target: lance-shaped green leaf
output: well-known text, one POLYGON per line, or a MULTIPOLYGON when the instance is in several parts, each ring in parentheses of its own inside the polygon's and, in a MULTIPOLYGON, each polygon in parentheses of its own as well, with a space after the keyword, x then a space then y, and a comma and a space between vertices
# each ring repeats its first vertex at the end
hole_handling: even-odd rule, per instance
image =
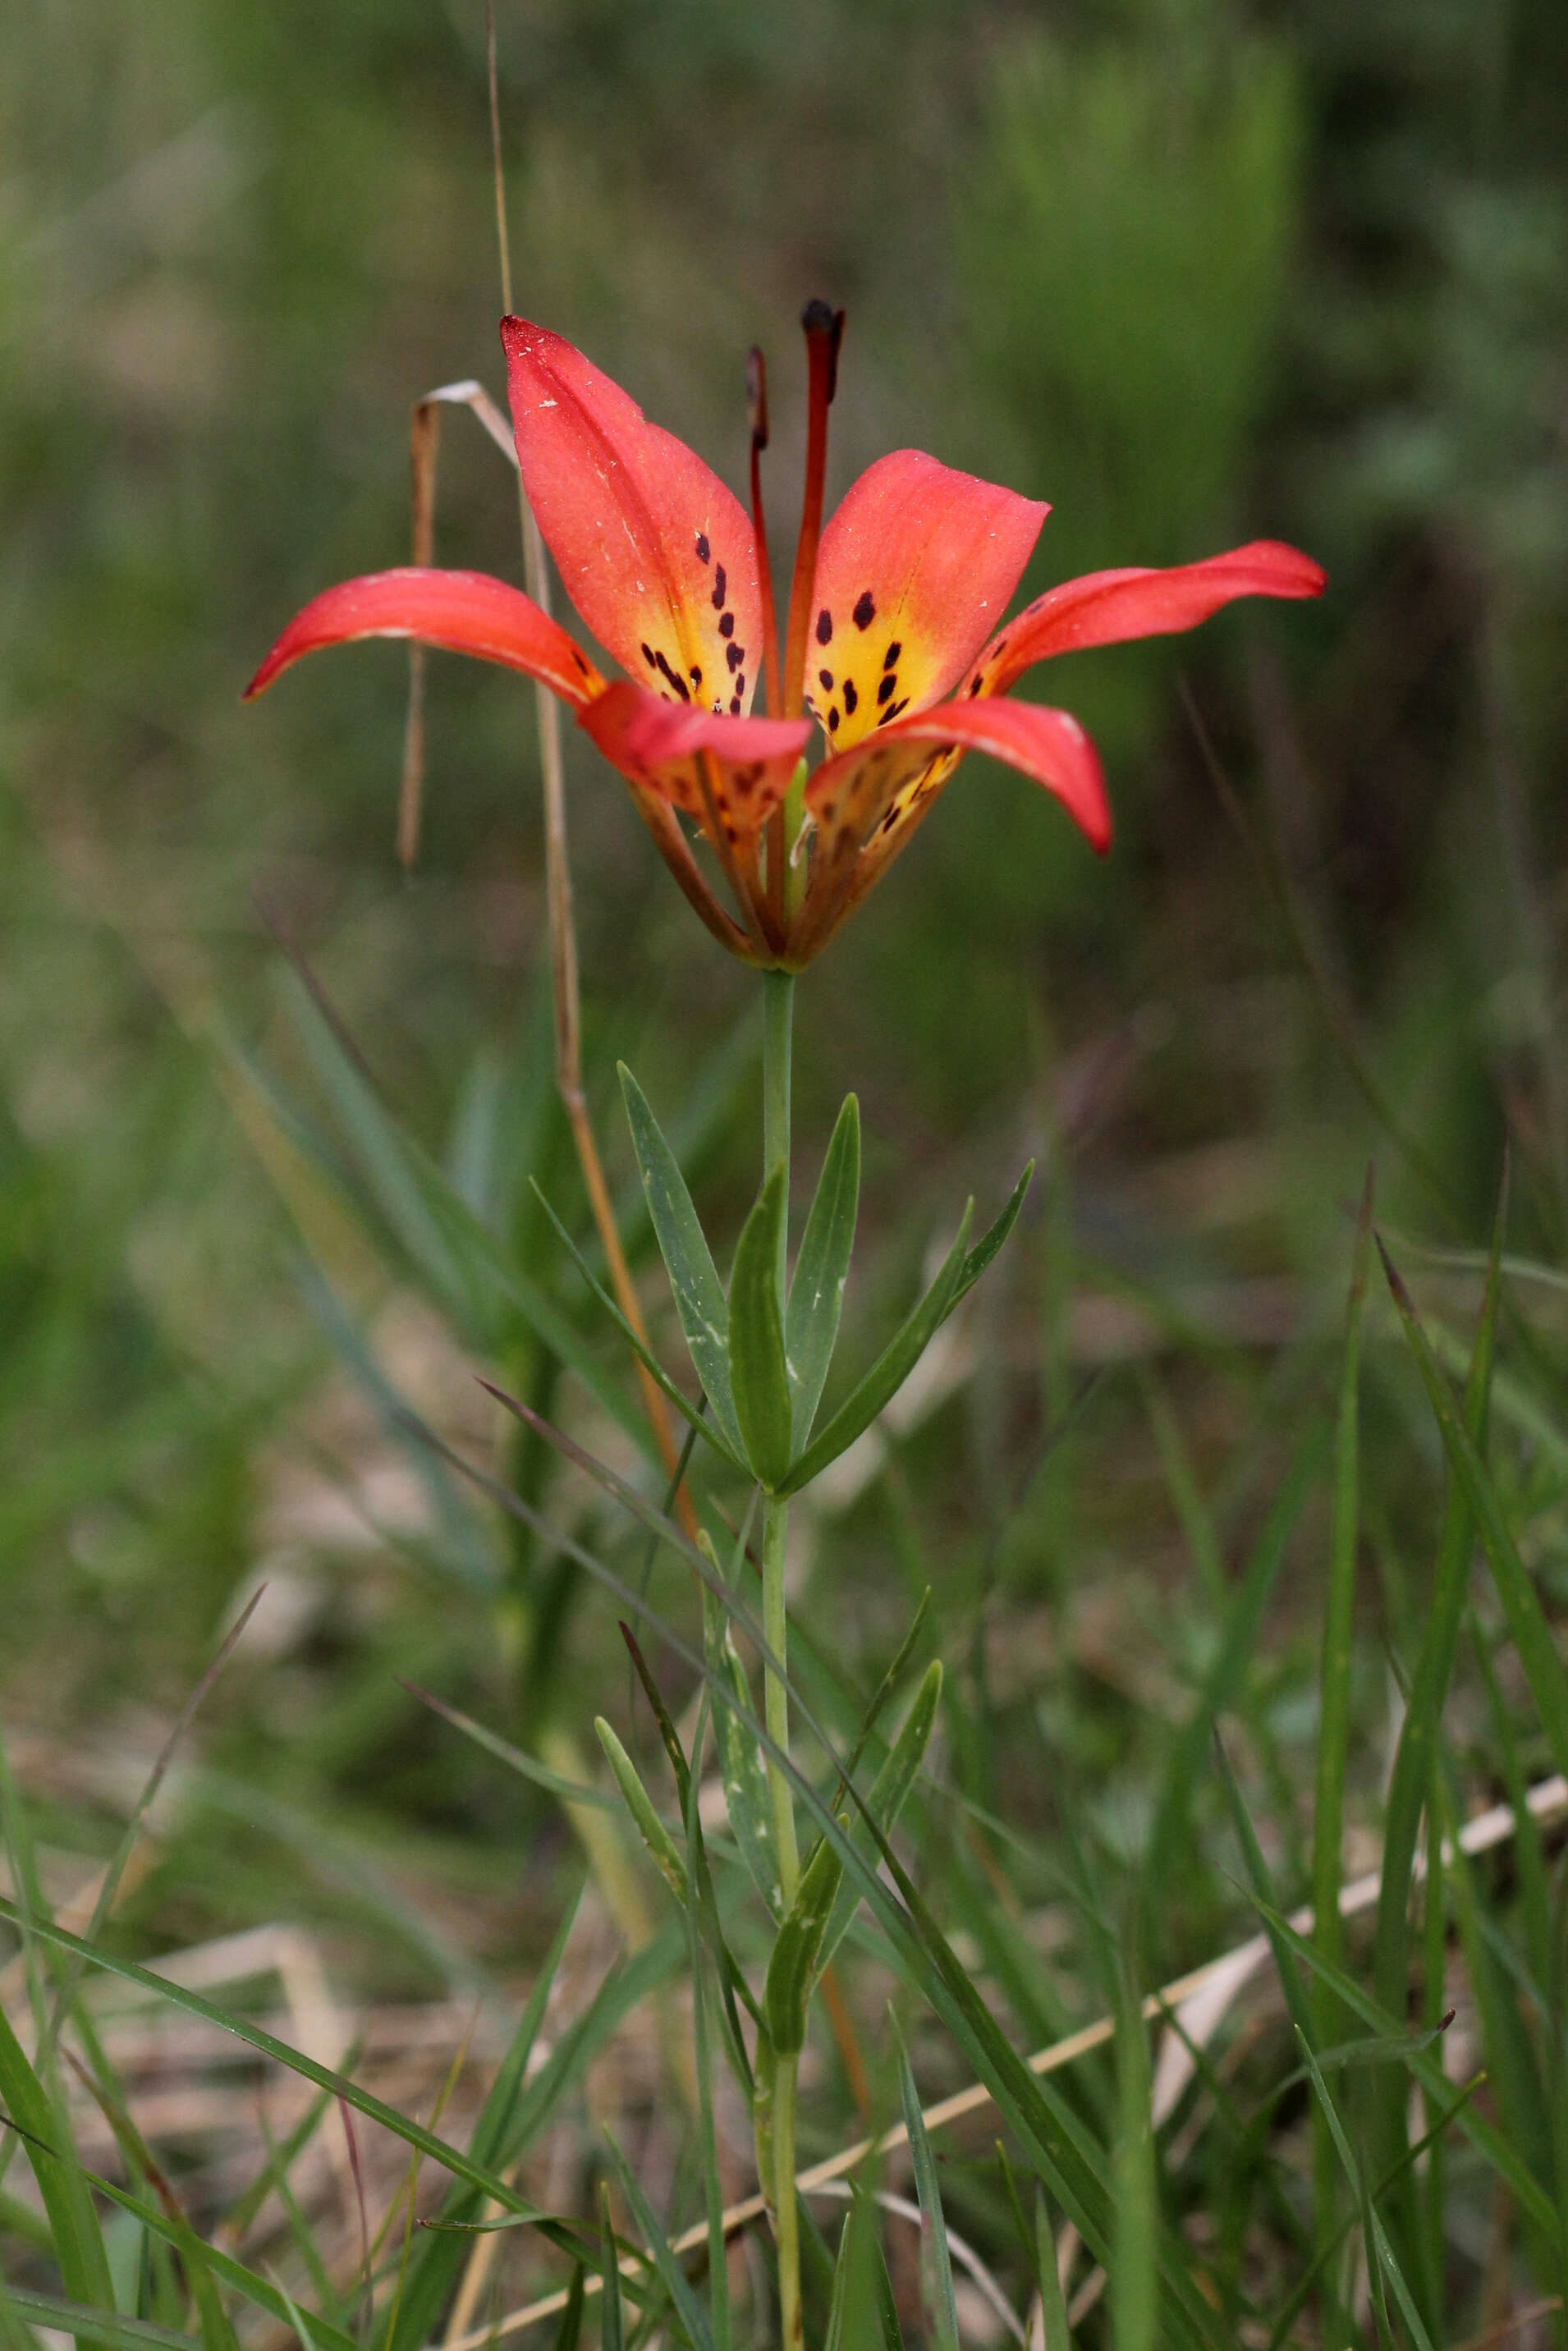
POLYGON ((595 1717, 595 1729, 628 1808, 651 1856, 684 1908, 688 1901, 688 1885, 685 1860, 654 1809, 632 1761, 611 1724, 602 1717, 595 1717))
POLYGON ((1391 1290, 1437 1420, 1453 1472, 1472 1514, 1544 1732, 1559 1771, 1568 1773, 1568 1678, 1531 1578, 1521 1557, 1479 1447, 1459 1412, 1418 1320, 1407 1290, 1379 1239, 1378 1247, 1391 1290))
POLYGON ((791 1447, 791 1399, 786 1365, 777 1272, 786 1204, 785 1172, 779 1167, 769 1176, 741 1232, 735 1257, 728 1304, 729 1363, 735 1416, 752 1469, 766 1490, 776 1490, 789 1471, 791 1447))
MULTIPOLYGON (((919 1771, 936 1720, 944 1679, 941 1660, 933 1660, 925 1672, 901 1729, 876 1776, 867 1800, 867 1812, 883 1835, 891 1834, 919 1771)), ((860 1896, 856 1886, 848 1881, 840 1886, 822 1945, 818 1971, 828 1965, 851 1922, 860 1896)), ((854 1834, 855 1843, 870 1853, 871 1836, 863 1822, 858 1822, 854 1834)))
POLYGON ((956 1239, 929 1289, 883 1352, 793 1466, 778 1490, 782 1497, 799 1491, 832 1462, 869 1426, 907 1377, 949 1311, 963 1275, 973 1210, 972 1201, 967 1205, 956 1239))
MULTIPOLYGON (((807 2005, 826 1928, 844 1873, 839 1852, 823 1837, 800 1878, 795 1900, 778 1934, 768 1970, 764 1997, 764 2013, 775 2054, 783 2058, 798 2054, 804 2043, 807 2005)), ((840 1826, 848 1832, 848 1814, 840 1816, 840 1826)))
POLYGON ((635 2175, 613 2137, 606 2131, 607 2147, 622 2193, 647 2245, 648 2255, 668 2295, 679 2323, 694 2351, 715 2351, 710 2326, 670 2242, 666 2231, 660 2225, 635 2175))
POLYGON ((1027 1165, 1001 1212, 964 1259, 962 1270, 946 1311, 950 1313, 985 1272, 1008 1238, 1019 1214, 1032 1176, 1034 1166, 1032 1158, 1027 1165))
MULTIPOLYGON (((721 1602, 715 1593, 704 1586, 705 1643, 708 1670, 733 1695, 734 1704, 716 1703, 713 1711, 713 1727, 731 1830, 746 1866, 775 1920, 782 1916, 781 1895, 770 1796, 760 1750, 747 1723, 754 1709, 751 1695, 721 1602)), ((699 1534, 699 1544, 713 1556, 706 1536, 699 1534)))
POLYGON ((857 1098, 851 1093, 842 1105, 827 1150, 802 1238, 790 1289, 786 1321, 786 1355, 793 1398, 793 1444, 799 1448, 809 1437, 836 1342, 855 1231, 860 1176, 860 1122, 857 1098))
MULTIPOLYGON (((728 1440, 719 1435, 712 1423, 695 1408, 677 1387, 594 1275, 585 1257, 536 1182, 531 1188, 579 1270, 599 1301, 618 1326, 634 1355, 695 1433, 733 1467, 744 1470, 737 1431, 728 1440)), ((517 1403, 500 1390, 491 1390, 508 1409, 517 1410, 517 1403)))
POLYGON ((634 1077, 623 1064, 618 1066, 635 1152, 654 1232, 667 1270, 692 1360, 721 1428, 739 1450, 741 1439, 731 1393, 728 1307, 708 1245, 677 1163, 634 1077))

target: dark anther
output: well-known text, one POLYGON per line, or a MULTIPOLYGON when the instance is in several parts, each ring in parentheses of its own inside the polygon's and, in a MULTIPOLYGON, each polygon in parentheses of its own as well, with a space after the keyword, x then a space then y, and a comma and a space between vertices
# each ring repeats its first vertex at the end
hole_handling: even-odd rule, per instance
POLYGON ((719 623, 719 632, 722 637, 727 639, 734 635, 735 619, 732 612, 726 611, 721 617, 719 623))
POLYGON ((724 566, 720 564, 716 569, 711 600, 714 609, 721 611, 725 605, 727 590, 727 573, 724 566))
POLYGON ((816 623, 816 636, 819 643, 825 646, 831 642, 833 632, 833 624, 831 611, 825 607, 819 611, 816 623))
POLYGON ((895 673, 888 673, 881 678, 877 691, 877 700, 880 705, 885 705, 896 691, 897 680, 895 673))
POLYGON ((827 401, 831 403, 836 389, 837 364, 843 329, 845 315, 842 309, 835 311, 829 304, 818 298, 806 304, 801 315, 802 329, 809 338, 822 336, 831 338, 831 355, 826 391, 827 401))
POLYGON ((754 345, 747 356, 747 395, 752 446, 758 452, 767 449, 769 434, 765 354, 754 345))
POLYGON ((883 666, 887 672, 894 669, 903 651, 902 643, 897 640, 889 644, 885 653, 883 666))
POLYGON ((875 615, 875 606, 872 593, 868 589, 862 593, 853 609, 852 618, 857 627, 863 632, 870 624, 875 615))
POLYGON ((710 545, 706 534, 698 533, 695 539, 695 548, 698 559, 706 565, 710 559, 710 545))
POLYGON ((831 691, 834 684, 834 677, 833 673, 824 668, 819 671, 819 678, 821 685, 825 690, 831 691))
POLYGON ((858 693, 852 679, 846 678, 843 689, 843 697, 846 712, 852 715, 857 707, 858 693))

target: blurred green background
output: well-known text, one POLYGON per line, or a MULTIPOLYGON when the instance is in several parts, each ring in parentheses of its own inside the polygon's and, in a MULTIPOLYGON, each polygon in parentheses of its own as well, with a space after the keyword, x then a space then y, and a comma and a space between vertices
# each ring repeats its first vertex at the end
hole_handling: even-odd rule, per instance
MULTIPOLYGON (((908 856, 800 988, 800 1150, 809 1170, 845 1089, 862 1092, 869 1140, 856 1347, 888 1321, 971 1186, 988 1213, 1031 1148, 1047 1162, 1030 1224, 978 1305, 979 1368, 900 1454, 906 1471, 825 1530, 814 1587, 826 1635, 887 1643, 924 1555, 936 1566, 966 1784, 996 1794, 987 1641, 1106 1818, 1139 1802, 1137 1709, 1183 1655, 1187 1564, 1148 1416, 1167 1387, 1228 1542, 1256 1525, 1343 1308, 1351 1209, 1373 1151, 1391 1228, 1473 1246, 1512 1136, 1517 1247, 1561 1257, 1568 1167, 1562 952, 1568 898, 1568 15, 1556 0, 1061 0, 1054 7, 881 0, 499 0, 500 89, 518 307, 569 335, 742 487, 745 347, 772 360, 771 528, 787 553, 799 484, 801 301, 819 293, 848 309, 829 495, 882 450, 910 443, 1054 503, 1028 588, 1102 565, 1188 560, 1256 534, 1294 539, 1329 567, 1321 605, 1238 609, 1191 639, 1081 657, 1035 681, 1089 724, 1106 755, 1119 836, 1103 865, 1024 782, 972 760, 908 856), (1249 851, 1210 777, 1195 716, 1254 837, 1249 851)), ((519 1792, 410 1707, 394 1669, 515 1724, 521 1634, 497 1642, 483 1561, 462 1604, 406 1461, 350 1379, 300 1235, 404 1391, 454 1432, 493 1444, 453 1338, 308 1187, 259 1104, 256 1071, 298 1075, 273 932, 309 956, 396 1115, 449 1165, 548 1077, 537 758, 529 696, 498 672, 433 659, 427 838, 412 883, 392 855, 406 663, 388 646, 312 663, 253 710, 238 693, 283 620, 329 581, 406 558, 409 403, 465 374, 501 386, 480 0, 8 1, 0 42, 0 1699, 67 1845, 91 1836, 258 1573, 273 1589, 203 1750, 212 1802, 140 1900, 161 1931, 350 1899, 308 1825, 322 1819, 502 1909, 486 1842, 517 1837, 519 1792)), ((667 1109, 706 1071, 716 1093, 699 1196, 732 1234, 756 1165, 748 975, 719 958, 666 881, 615 778, 570 740, 570 811, 596 1113, 617 1182, 630 1170, 608 1073, 623 1054, 667 1109)), ((1432 1436, 1391 1351, 1371 1406, 1388 1624, 1426 1557, 1438 1498, 1432 1436)), ((521 576, 509 477, 476 429, 446 427, 437 559, 521 576)), ((614 1637, 596 1600, 553 1660, 552 1704, 580 1729, 614 1637)), ((1281 1688, 1312 1642, 1316 1570, 1275 1627, 1281 1688)), ((1279 1719, 1287 1754, 1310 1754, 1306 1701, 1279 1719)))

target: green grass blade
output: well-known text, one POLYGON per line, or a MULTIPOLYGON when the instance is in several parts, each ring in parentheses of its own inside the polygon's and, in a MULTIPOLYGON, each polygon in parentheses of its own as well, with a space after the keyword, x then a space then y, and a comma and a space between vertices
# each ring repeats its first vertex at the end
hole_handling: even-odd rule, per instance
POLYGON ((611 2218, 608 2190, 601 2183, 600 2195, 601 2300, 601 2351, 625 2351, 624 2317, 618 2252, 611 2218))
POLYGON ((1109 2271, 1114 2351, 1154 2351, 1156 2324, 1156 2253, 1160 2216, 1151 2105, 1151 2083, 1146 2031, 1135 1991, 1124 1965, 1117 1970, 1116 2032, 1115 2042, 1119 2116, 1113 2158, 1114 2199, 1113 2259, 1109 2271))
POLYGON ((1212 1727, 1220 1713, 1233 1701, 1255 1652, 1261 1621, 1300 1514, 1320 1471, 1327 1446, 1327 1425, 1317 1421, 1302 1439, 1266 1519, 1244 1575, 1237 1587, 1218 1646, 1205 1676, 1197 1706, 1172 1749, 1146 1847, 1145 1896, 1154 1899, 1179 1855, 1186 1851, 1186 1823, 1193 1788, 1198 1782, 1208 1750, 1212 1727))
MULTIPOLYGON (((1468 1586, 1474 1523, 1463 1483, 1452 1469, 1423 1637, 1396 1750, 1385 1804, 1382 1871, 1374 1951, 1374 1987, 1381 2004, 1396 2013, 1404 1999, 1409 1967, 1409 1892, 1421 1815, 1432 1782, 1443 1710, 1455 1662, 1468 1586)), ((1465 1425, 1479 1444, 1486 1426, 1500 1292, 1499 1274, 1506 1205, 1501 1195, 1495 1220, 1482 1310, 1470 1360, 1464 1405, 1465 1425)))
POLYGON ((1477 1443, 1457 1409, 1446 1379, 1434 1356, 1403 1281, 1380 1244, 1385 1270, 1455 1475, 1471 1510, 1516 1649, 1558 1770, 1568 1774, 1568 1678, 1529 1573, 1522 1562, 1477 1443))
POLYGON ((900 2088, 921 2220, 921 2293, 935 2351, 960 2351, 950 2252, 935 2162, 903 2036, 890 2012, 898 2052, 900 2088))
MULTIPOLYGON (((1320 1727, 1316 1770, 1312 1873, 1314 1937, 1326 1957, 1337 1961, 1343 1941, 1339 1900, 1343 1874, 1343 1804, 1350 1742, 1352 1645, 1359 1515, 1360 1359, 1374 1192, 1374 1171, 1369 1164, 1357 1220, 1338 1401, 1329 1568, 1320 1666, 1320 1727)), ((1312 2167, 1316 2232, 1320 2240, 1333 2232, 1340 2198, 1339 2173, 1331 2130, 1321 2107, 1313 2108, 1312 2167)), ((1320 2046, 1335 2039, 1342 2029, 1329 1995, 1320 1980, 1312 1989, 1314 2039, 1320 2046)), ((1336 2310, 1325 2312, 1325 2331, 1333 2335, 1342 2323, 1336 2310)))
MULTIPOLYGON (((223 2009, 192 1991, 107 1949, 89 1945, 51 1921, 36 1917, 25 1919, 11 1902, 0 1900, 0 1915, 58 1948, 84 1955, 93 1966, 142 1989, 215 2027, 329 2092, 509 2211, 530 2220, 547 2219, 493 2171, 333 2069, 324 2066, 245 2018, 223 2009)), ((596 2009, 612 1984, 622 2010, 669 1971, 676 1957, 672 1938, 660 1937, 606 1985, 595 2000, 596 2009)), ((541 2073, 529 2086, 531 2094, 546 2076, 541 2073)), ((0 2096, 9 2094, 0 2080, 0 2096)))
POLYGON ((618 1067, 636 1158, 657 1242, 664 1262, 692 1360, 726 1437, 740 1450, 740 1435, 732 1397, 729 1353, 729 1309, 706 1239, 677 1163, 636 1081, 623 1063, 618 1067))
POLYGON ((861 1144, 858 1098, 847 1096, 834 1126, 804 1229, 790 1287, 786 1321, 786 1351, 793 1393, 792 1443, 797 1450, 807 1443, 834 1351, 855 1234, 860 1179, 861 1144))
POLYGON ((711 2329, 678 2258, 672 2252, 667 2233, 661 2228, 634 2174, 612 2134, 605 2132, 608 2149, 622 2190, 645 2243, 648 2255, 666 2292, 678 2320, 694 2351, 716 2351, 711 2329))
POLYGON ((870 1426, 908 1376, 953 1304, 963 1272, 974 1206, 967 1204, 952 1248, 929 1289, 882 1353, 792 1467, 778 1490, 782 1495, 792 1494, 807 1485, 870 1426))
POLYGON ((24 2319, 68 2334, 85 2346, 104 2346, 104 2351, 203 2351, 201 2337, 137 2318, 118 2315, 112 2309, 101 2310, 47 2293, 0 2282, 0 2294, 7 2306, 24 2319))
MULTIPOLYGON (((1364 2226, 1380 2270, 1392 2288, 1417 2351, 1433 2351, 1431 2341, 1390 2241, 1313 2053, 1303 2037, 1301 2043, 1318 2098, 1327 2118, 1333 2142, 1360 2204, 1364 2226)), ((1385 2321, 1385 2337, 1391 2342, 1395 2337, 1385 2321)))
MULTIPOLYGON (((47 2094, 4 2012, 0 2009, 0 2108, 21 2135, 50 2227, 62 2283, 71 2304, 112 2311, 115 2298, 99 2222, 62 2106, 47 2094)), ((58 1933, 48 1921, 32 1919, 27 1926, 47 1941, 58 1933)))

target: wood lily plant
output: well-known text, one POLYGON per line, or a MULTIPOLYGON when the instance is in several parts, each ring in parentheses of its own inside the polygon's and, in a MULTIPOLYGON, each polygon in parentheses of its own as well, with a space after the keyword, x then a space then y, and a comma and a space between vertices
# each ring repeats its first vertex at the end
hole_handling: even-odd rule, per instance
MULTIPOLYGON (((1190 628, 1239 596, 1312 597, 1323 573, 1295 549, 1262 540, 1176 569, 1112 569, 1062 584, 1004 618, 1049 508, 908 449, 873 463, 822 527, 826 444, 843 317, 815 302, 803 314, 810 375, 804 508, 780 648, 759 482, 768 406, 760 355, 752 354, 750 512, 699 459, 561 337, 510 316, 501 325, 518 465, 528 500, 578 615, 624 674, 612 679, 541 605, 498 578, 417 565, 352 580, 322 592, 288 624, 251 684, 256 695, 304 653, 368 636, 408 637, 520 669, 557 695, 622 775, 678 883, 719 943, 761 969, 765 998, 763 1182, 724 1283, 674 1156, 634 1078, 621 1071, 634 1150, 702 1400, 695 1407, 606 1295, 603 1303, 721 1472, 745 1479, 760 1496, 762 1711, 758 1716, 729 1630, 747 1535, 727 1578, 701 1534, 709 1711, 736 1841, 772 1921, 772 1955, 759 1993, 733 1971, 726 1990, 727 2046, 753 2107, 759 2177, 776 2230, 782 2341, 803 2343, 795 2179, 796 2076, 810 1999, 914 1782, 940 1703, 940 1666, 929 1667, 867 1789, 854 1784, 861 1749, 815 1793, 790 1754, 784 1564, 788 1502, 870 1426, 1005 1239, 1022 1205, 1029 1169, 988 1232, 970 1240, 971 1203, 936 1279, 878 1358, 818 1428, 856 1229, 861 1136, 854 1096, 839 1114, 791 1269, 789 1236, 792 982, 899 853, 967 750, 985 750, 1046 787, 1100 852, 1112 831, 1101 763, 1069 713, 1008 697, 1026 671, 1054 653, 1190 628), (797 1809, 804 1797, 821 1834, 802 1858, 797 1809), (750 2046, 737 2023, 736 1993, 751 2016, 750 2046)), ((706 1868, 685 1760, 680 1840, 661 1819, 622 1745, 604 1723, 600 1734, 621 1792, 676 1898, 697 1918, 706 1868)))

